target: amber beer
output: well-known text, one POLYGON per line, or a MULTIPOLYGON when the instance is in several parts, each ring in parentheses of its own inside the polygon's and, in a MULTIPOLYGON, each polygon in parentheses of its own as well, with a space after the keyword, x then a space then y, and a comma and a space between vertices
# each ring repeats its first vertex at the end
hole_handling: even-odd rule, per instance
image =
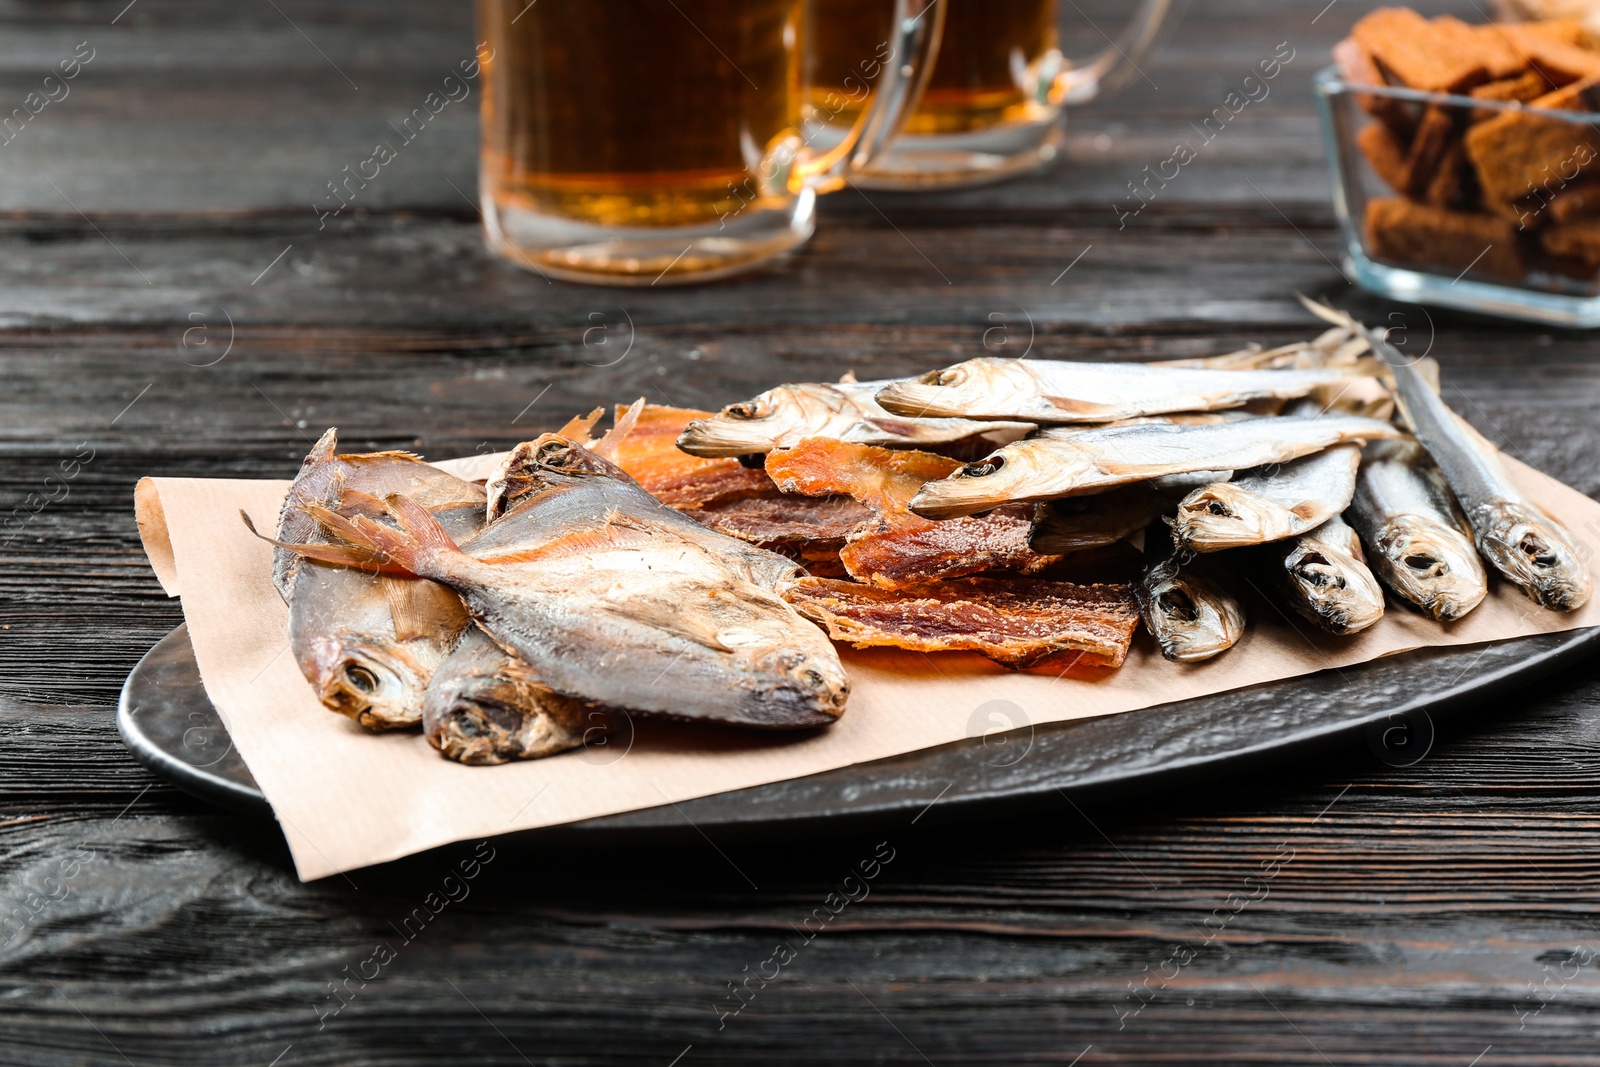
POLYGON ((774 141, 792 134, 799 115, 798 0, 478 0, 478 14, 493 57, 486 66, 482 115, 484 194, 544 214, 608 225, 653 226, 712 222, 743 209, 757 193, 751 171, 774 141))
MULTIPOLYGON (((906 135, 953 134, 983 130, 1007 122, 1031 119, 1036 108, 1025 88, 1032 67, 1057 47, 1056 0, 946 0, 946 22, 937 60, 920 105, 903 128, 906 135)), ((887 39, 893 8, 892 0, 807 0, 810 35, 806 60, 806 98, 811 115, 831 124, 847 124, 856 118, 864 70, 870 72, 876 44, 887 39)))

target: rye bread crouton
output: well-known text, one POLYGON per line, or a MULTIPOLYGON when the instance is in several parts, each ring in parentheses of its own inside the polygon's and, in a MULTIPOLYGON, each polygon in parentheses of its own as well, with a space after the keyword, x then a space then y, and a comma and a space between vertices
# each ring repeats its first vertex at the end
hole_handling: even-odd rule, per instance
POLYGON ((1469 268, 1478 273, 1506 280, 1520 280, 1527 270, 1514 225, 1506 220, 1485 214, 1452 211, 1399 198, 1383 198, 1368 202, 1364 221, 1367 247, 1376 258, 1431 270, 1464 272, 1469 268))

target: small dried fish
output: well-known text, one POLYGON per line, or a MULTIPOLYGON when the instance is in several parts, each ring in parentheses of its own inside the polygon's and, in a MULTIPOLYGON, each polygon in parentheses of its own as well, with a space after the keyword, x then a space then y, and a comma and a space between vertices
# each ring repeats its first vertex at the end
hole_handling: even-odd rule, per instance
POLYGON ((924 651, 974 651, 1013 669, 1027 668, 1064 653, 1076 655, 1072 666, 1118 667, 1123 662, 1139 619, 1130 586, 1021 579, 963 578, 895 591, 849 582, 805 577, 785 594, 802 613, 826 627, 831 637, 859 648, 885 646, 924 651))
POLYGON ((871 510, 871 518, 849 534, 839 556, 849 574, 858 580, 892 589, 989 571, 1038 572, 1058 559, 1029 548, 1033 509, 1023 505, 996 509, 986 516, 937 522, 909 513, 907 503, 927 480, 947 475, 960 466, 955 460, 916 450, 893 450, 814 437, 788 449, 775 450, 767 457, 767 472, 784 491, 807 494, 847 494, 871 510))
POLYGON ((993 443, 1021 437, 1035 428, 1031 423, 1012 421, 979 422, 963 418, 900 417, 881 408, 874 396, 892 381, 820 383, 781 385, 744 402, 729 405, 716 415, 690 423, 676 442, 678 447, 689 454, 708 458, 765 454, 777 448, 792 447, 807 438, 825 438, 852 443, 890 447, 926 447, 963 441, 985 435, 1000 435, 993 443))
POLYGON ((1303 303, 1317 314, 1358 330, 1394 373, 1405 415, 1418 439, 1438 465, 1458 499, 1474 533, 1477 547, 1496 569, 1541 605, 1552 610, 1571 611, 1583 606, 1591 596, 1592 580, 1568 531, 1536 505, 1510 480, 1495 448, 1451 410, 1411 364, 1394 347, 1345 314, 1301 298, 1303 303))
POLYGON ((492 765, 520 759, 542 758, 583 744, 610 731, 611 716, 550 690, 527 663, 505 651, 477 626, 472 626, 435 672, 423 701, 423 723, 426 739, 447 758, 469 765, 492 765))
POLYGON ((1293 610, 1330 633, 1346 636, 1370 627, 1384 615, 1384 595, 1367 564, 1358 535, 1337 515, 1314 530, 1274 545, 1270 552, 1277 578, 1276 584, 1293 610))
POLYGON ((1371 564, 1382 582, 1402 598, 1438 621, 1450 621, 1466 615, 1487 596, 1487 575, 1468 533, 1469 528, 1444 478, 1418 442, 1408 439, 1371 443, 1365 449, 1348 518, 1369 551, 1371 564))
POLYGON ((1338 383, 1346 375, 1340 370, 1243 371, 1175 368, 1123 363, 1086 363, 983 357, 913 379, 886 385, 877 395, 878 402, 889 411, 909 416, 945 416, 992 419, 1017 419, 1044 424, 1108 422, 1163 413, 1208 411, 1237 407, 1254 400, 1297 398, 1317 387, 1338 383))
POLYGON ((1102 492, 1116 486, 1204 469, 1240 470, 1286 462, 1339 444, 1395 437, 1399 432, 1386 422, 1347 415, 1327 415, 1315 418, 1285 417, 1196 426, 1149 423, 1056 436, 1052 430, 1002 448, 985 459, 965 466, 946 479, 926 483, 910 505, 912 512, 932 519, 974 514, 1008 503, 1040 501, 1102 492))
POLYGON ((491 480, 501 512, 478 537, 459 549, 427 512, 400 494, 386 501, 398 530, 364 515, 346 516, 313 505, 311 515, 350 546, 338 552, 316 545, 284 546, 312 558, 372 564, 440 581, 460 594, 472 615, 497 642, 520 657, 552 691, 603 707, 770 728, 799 728, 827 724, 842 714, 849 684, 836 652, 823 633, 796 613, 777 593, 798 574, 794 562, 708 529, 654 500, 616 466, 558 435, 547 435, 512 450, 502 474, 491 480))
MULTIPOLYGON (((434 671, 454 647, 470 620, 457 594, 428 580, 317 563, 280 548, 275 554, 273 581, 289 608, 289 644, 299 666, 324 706, 374 731, 414 726, 422 720, 423 696, 434 671)), ((278 541, 328 543, 304 509, 308 506, 336 506, 347 489, 376 496, 406 492, 454 538, 466 541, 483 524, 484 492, 479 487, 434 468, 409 453, 337 454, 337 432, 330 428, 314 446, 288 492, 277 529, 278 541)))
POLYGON ((1145 570, 1135 589, 1144 623, 1155 638, 1164 657, 1172 661, 1190 663, 1208 660, 1234 646, 1243 634, 1245 618, 1241 603, 1211 574, 1207 573, 1207 564, 1178 549, 1165 522, 1156 521, 1145 532, 1145 570))
POLYGON ((1178 506, 1174 529, 1179 545, 1204 553, 1267 543, 1307 533, 1335 517, 1348 507, 1354 491, 1361 450, 1354 444, 1335 447, 1275 466, 1239 472, 1231 481, 1204 486, 1188 494, 1178 506))

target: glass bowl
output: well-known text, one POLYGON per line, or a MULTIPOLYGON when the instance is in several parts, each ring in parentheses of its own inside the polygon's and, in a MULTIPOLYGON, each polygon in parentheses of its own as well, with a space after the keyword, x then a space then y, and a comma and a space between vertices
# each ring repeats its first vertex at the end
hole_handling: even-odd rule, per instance
POLYGON ((1568 86, 1559 102, 1573 109, 1353 83, 1332 66, 1318 73, 1314 82, 1332 180, 1334 206, 1344 240, 1346 275, 1365 289, 1394 299, 1573 327, 1600 327, 1600 113, 1600 87, 1568 86))

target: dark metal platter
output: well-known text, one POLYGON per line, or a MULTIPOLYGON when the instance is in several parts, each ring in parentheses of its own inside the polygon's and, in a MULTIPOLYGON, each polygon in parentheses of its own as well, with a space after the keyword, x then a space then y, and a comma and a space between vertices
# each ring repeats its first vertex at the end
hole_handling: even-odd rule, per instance
MULTIPOLYGON (((942 809, 983 809, 1050 798, 1059 803, 1057 790, 1158 785, 1288 753, 1365 731, 1377 757, 1399 767, 1419 761, 1432 743, 1432 716, 1500 695, 1600 651, 1600 628, 1517 639, 1488 645, 1429 649, 1132 713, 1028 727, 1019 707, 999 700, 974 712, 974 736, 962 741, 796 779, 530 832, 545 839, 656 838, 669 831, 750 830, 916 814, 938 799, 942 809)), ((128 677, 119 700, 119 731, 137 759, 191 793, 240 812, 270 816, 270 809, 204 692, 186 629, 181 625, 150 650, 128 677)))

